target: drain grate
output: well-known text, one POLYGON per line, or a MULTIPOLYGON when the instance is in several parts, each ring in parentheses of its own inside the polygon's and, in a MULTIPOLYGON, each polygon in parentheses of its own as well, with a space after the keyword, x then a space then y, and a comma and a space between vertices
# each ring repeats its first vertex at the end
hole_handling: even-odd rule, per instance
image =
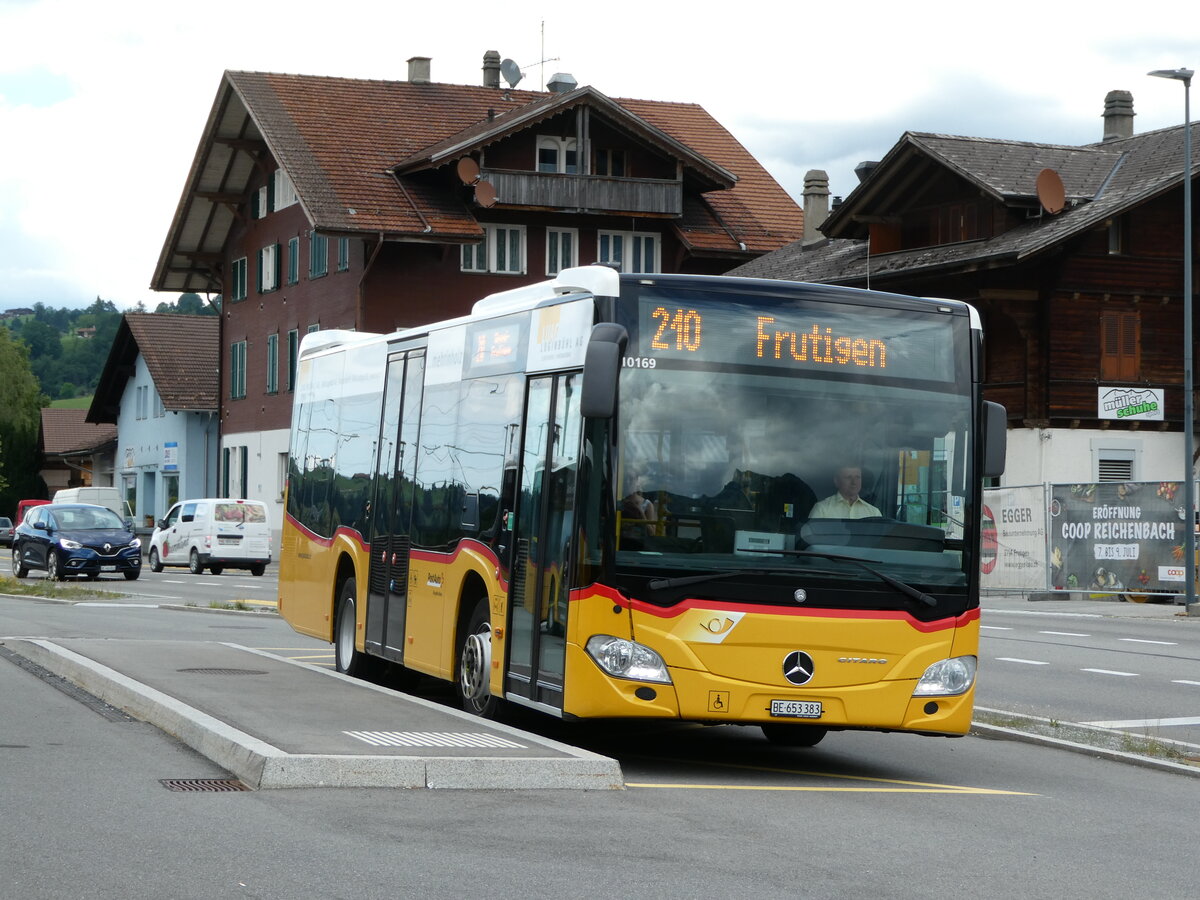
POLYGON ((233 668, 207 667, 180 668, 177 672, 191 674, 228 675, 265 675, 269 674, 266 670, 256 670, 233 668))
POLYGON ((75 684, 0 644, 0 658, 6 659, 112 722, 121 723, 132 723, 139 720, 114 707, 75 684))
POLYGON ((177 792, 227 792, 248 791, 252 789, 240 781, 232 778, 224 779, 160 779, 160 783, 169 790, 177 792))
POLYGON ((385 731, 345 731, 343 733, 374 746, 427 747, 486 748, 513 748, 524 749, 525 745, 494 735, 479 733, 401 732, 385 731))

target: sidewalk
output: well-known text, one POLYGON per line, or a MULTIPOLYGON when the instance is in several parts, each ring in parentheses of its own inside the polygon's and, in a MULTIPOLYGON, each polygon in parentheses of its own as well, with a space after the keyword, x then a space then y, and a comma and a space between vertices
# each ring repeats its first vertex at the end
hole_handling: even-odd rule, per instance
MULTIPOLYGON (((1200 615, 1188 616, 1185 605, 1172 602, 1154 603, 1149 602, 1141 603, 1120 600, 1118 594, 1094 598, 1085 593, 1064 591, 1051 594, 1040 592, 1029 594, 1022 592, 1000 593, 983 593, 980 598, 980 604, 985 615, 989 610, 1049 612, 1068 614, 1095 615, 1110 617, 1183 620, 1200 622, 1200 615)), ((1200 603, 1195 612, 1200 613, 1200 603)))

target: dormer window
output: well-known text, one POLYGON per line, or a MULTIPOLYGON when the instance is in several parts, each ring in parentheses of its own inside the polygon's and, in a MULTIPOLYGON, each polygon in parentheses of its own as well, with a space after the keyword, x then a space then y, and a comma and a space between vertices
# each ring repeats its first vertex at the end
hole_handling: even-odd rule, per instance
POLYGON ((564 138, 553 136, 539 136, 537 140, 537 172, 544 173, 576 174, 578 170, 577 161, 576 138, 564 138))

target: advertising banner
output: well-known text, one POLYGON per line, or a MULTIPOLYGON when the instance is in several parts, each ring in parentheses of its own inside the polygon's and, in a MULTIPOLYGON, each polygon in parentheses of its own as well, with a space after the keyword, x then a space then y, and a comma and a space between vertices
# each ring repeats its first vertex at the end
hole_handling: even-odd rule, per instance
POLYGON ((1102 419, 1163 421, 1165 407, 1163 389, 1111 387, 1099 386, 1098 391, 1098 417, 1102 419))
POLYGON ((981 567, 981 587, 986 590, 1044 591, 1048 589, 1048 573, 1046 527, 1046 488, 1042 485, 995 488, 984 491, 981 567))
POLYGON ((1053 589, 1101 592, 1177 592, 1183 589, 1183 542, 1184 538, 1183 485, 1173 482, 1053 485, 1050 506, 1051 539, 1050 574, 1053 589))

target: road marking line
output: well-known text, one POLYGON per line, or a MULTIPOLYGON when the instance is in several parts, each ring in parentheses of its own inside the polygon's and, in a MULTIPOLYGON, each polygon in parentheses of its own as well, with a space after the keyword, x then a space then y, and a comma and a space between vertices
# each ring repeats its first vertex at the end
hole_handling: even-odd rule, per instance
POLYGON ((1046 635, 1057 636, 1086 637, 1090 637, 1090 634, 1080 633, 1049 631, 1040 631, 1037 633, 1046 635))
POLYGON ((1167 646, 1177 646, 1177 642, 1173 642, 1141 639, 1119 638, 1120 641, 1137 643, 1158 645, 1167 646))
POLYGON ((1083 668, 1081 671, 1105 675, 1109 675, 1125 677, 1137 677, 1138 673, 1133 673, 1120 671, 1091 668, 1083 668))
POLYGON ((1010 631, 1014 629, 1011 627, 995 626, 985 625, 981 625, 980 628, 982 630, 987 630, 1010 631))
POLYGON ((1050 665, 1047 661, 1032 660, 1028 659, 1004 657, 998 657, 996 661, 1003 661, 1031 665, 1050 665))
POLYGON ((699 784, 651 783, 626 782, 626 788, 657 789, 703 790, 777 791, 792 792, 903 793, 1013 796, 1038 796, 1027 792, 955 787, 905 788, 869 787, 807 786, 779 786, 699 784))
POLYGON ((1200 725, 1200 717, 1178 717, 1172 718, 1086 722, 1081 724, 1104 728, 1119 729, 1142 728, 1152 728, 1182 725, 1186 726, 1193 725, 1200 725))
POLYGON ((1173 680, 1172 683, 1193 686, 1200 686, 1200 682, 1196 681, 1188 680, 1184 680, 1173 680))

